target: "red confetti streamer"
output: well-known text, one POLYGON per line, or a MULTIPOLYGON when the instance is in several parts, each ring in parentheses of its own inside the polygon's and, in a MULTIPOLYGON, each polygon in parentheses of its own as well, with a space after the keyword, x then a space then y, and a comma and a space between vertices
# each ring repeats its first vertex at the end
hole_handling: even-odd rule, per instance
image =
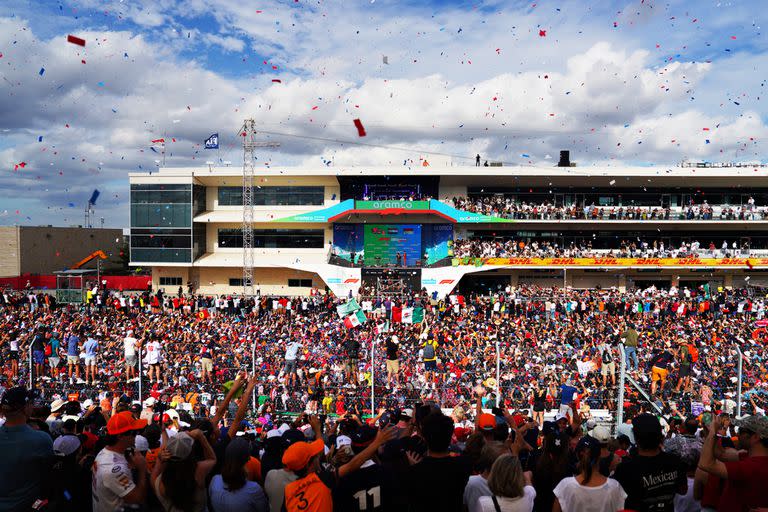
POLYGON ((272 79, 272 83, 282 83, 280 79, 272 79))
POLYGON ((14 165, 14 170, 18 170, 20 168, 25 168, 27 164, 27 163, 22 161, 22 162, 19 163, 14 165))
POLYGON ((68 35, 66 40, 70 43, 84 47, 86 46, 86 40, 72 35, 68 35))
POLYGON ((539 30, 539 36, 542 37, 546 37, 546 30, 539 30))
POLYGON ((358 134, 361 138, 367 135, 362 123, 359 119, 354 119, 353 122, 356 128, 357 128, 358 134))

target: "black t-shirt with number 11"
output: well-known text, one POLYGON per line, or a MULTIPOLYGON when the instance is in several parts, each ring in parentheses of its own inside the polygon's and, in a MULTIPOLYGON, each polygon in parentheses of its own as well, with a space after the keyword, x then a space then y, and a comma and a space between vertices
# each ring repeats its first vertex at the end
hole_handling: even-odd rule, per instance
POLYGON ((392 487, 386 473, 380 465, 367 461, 364 466, 340 479, 333 491, 334 512, 374 512, 392 510, 390 495, 392 487))

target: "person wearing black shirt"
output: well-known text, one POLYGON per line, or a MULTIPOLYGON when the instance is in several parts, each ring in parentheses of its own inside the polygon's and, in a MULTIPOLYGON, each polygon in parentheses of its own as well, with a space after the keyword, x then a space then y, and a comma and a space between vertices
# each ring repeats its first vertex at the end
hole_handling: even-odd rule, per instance
MULTIPOLYGON (((349 474, 339 480, 333 491, 333 498, 334 510, 340 512, 375 512, 387 510, 392 510, 392 485, 388 472, 384 471, 381 465, 372 458, 362 463, 359 470, 349 474)), ((377 433, 376 429, 368 426, 362 426, 351 435, 353 453, 357 456, 374 441, 377 433)))
POLYGON ((657 383, 660 383, 658 387, 662 393, 669 373, 669 367, 675 357, 667 350, 663 349, 651 360, 651 395, 656 395, 657 383))
POLYGON ((422 511, 463 512, 463 493, 471 472, 471 464, 465 456, 451 457, 448 451, 454 427, 452 419, 439 412, 433 412, 423 419, 422 430, 428 449, 426 457, 422 458, 410 452, 405 452, 412 464, 403 478, 411 509, 422 511))
POLYGON ((663 452, 660 448, 663 437, 661 425, 658 419, 653 414, 644 413, 634 418, 632 425, 638 450, 636 455, 621 462, 612 477, 619 482, 627 494, 625 508, 641 512, 674 512, 674 498, 676 494, 687 494, 687 476, 686 469, 680 458, 670 453, 663 452))
POLYGON ((386 346, 386 359, 387 381, 387 389, 389 389, 392 384, 393 377, 394 375, 395 386, 399 386, 399 361, 398 357, 399 343, 398 337, 392 334, 391 338, 387 339, 386 346))
POLYGON ((348 381, 353 384, 356 382, 358 366, 358 360, 360 344, 356 337, 352 336, 348 336, 344 344, 347 360, 346 373, 348 381))

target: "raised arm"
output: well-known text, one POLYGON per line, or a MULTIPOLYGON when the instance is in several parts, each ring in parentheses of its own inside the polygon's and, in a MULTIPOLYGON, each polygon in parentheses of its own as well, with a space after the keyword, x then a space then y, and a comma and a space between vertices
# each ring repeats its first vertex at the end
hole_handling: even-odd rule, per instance
POLYGON ((245 416, 250 400, 251 394, 257 382, 257 377, 255 373, 250 378, 243 394, 232 424, 228 430, 228 435, 232 440, 238 431, 241 423, 245 416))

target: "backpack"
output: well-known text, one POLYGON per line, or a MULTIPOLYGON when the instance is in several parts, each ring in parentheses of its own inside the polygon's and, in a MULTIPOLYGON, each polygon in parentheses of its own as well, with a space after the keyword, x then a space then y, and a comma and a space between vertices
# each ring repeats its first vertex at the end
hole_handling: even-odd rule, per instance
POLYGON ((698 361, 699 355, 697 347, 693 344, 688 344, 687 346, 688 350, 689 358, 692 363, 696 363, 698 361))
POLYGON ((423 358, 426 359, 431 359, 435 358, 435 352, 434 345, 430 343, 427 343, 424 348, 423 353, 423 358))
POLYGON ((602 351, 602 361, 604 364, 608 364, 612 362, 613 362, 613 356, 609 347, 602 351))

